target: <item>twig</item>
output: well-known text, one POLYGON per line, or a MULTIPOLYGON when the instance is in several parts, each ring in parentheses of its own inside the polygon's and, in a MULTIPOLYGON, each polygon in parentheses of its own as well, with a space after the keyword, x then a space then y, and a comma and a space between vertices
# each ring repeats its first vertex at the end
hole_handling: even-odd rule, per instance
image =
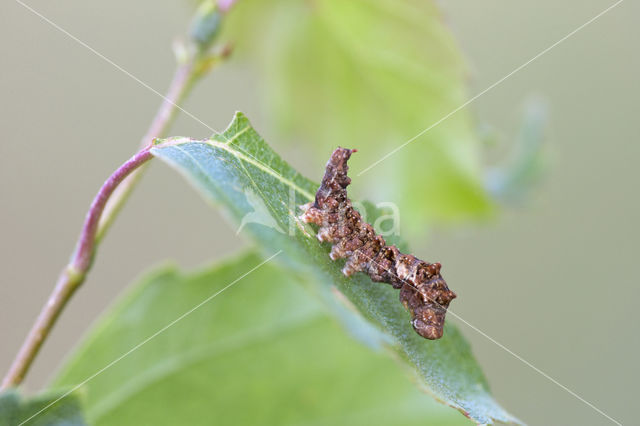
POLYGON ((118 168, 105 182, 96 195, 87 214, 75 251, 68 265, 61 273, 50 297, 35 322, 2 383, 0 389, 16 386, 21 383, 31 364, 62 310, 77 288, 82 284, 91 265, 95 249, 96 235, 100 218, 103 212, 108 199, 121 182, 135 170, 152 158, 149 145, 118 168))
MULTIPOLYGON (((167 136, 167 132, 175 117, 180 104, 185 99, 196 82, 221 61, 227 59, 232 50, 230 45, 223 46, 221 50, 213 55, 208 53, 209 47, 219 32, 222 16, 226 14, 236 1, 226 1, 224 8, 211 1, 203 3, 197 11, 191 26, 190 42, 188 46, 178 44, 175 48, 178 66, 167 93, 152 122, 141 141, 141 148, 148 145, 153 139, 167 136)), ((131 193, 144 171, 144 167, 137 170, 120 185, 109 201, 102 216, 96 236, 98 245, 131 193)))
POLYGON ((0 386, 0 390, 20 384, 24 378, 39 350, 66 304, 84 280, 91 266, 92 260, 97 246, 121 209, 140 177, 146 162, 152 157, 149 150, 154 139, 165 136, 175 116, 180 104, 188 94, 196 81, 203 76, 215 65, 228 57, 231 51, 230 46, 225 46, 217 53, 209 54, 209 48, 219 32, 222 17, 236 1, 226 1, 224 7, 217 7, 213 0, 209 0, 201 5, 194 18, 190 32, 190 41, 188 46, 177 45, 176 54, 179 65, 167 93, 141 143, 142 150, 119 168, 105 183, 99 191, 90 208, 74 253, 70 262, 60 275, 51 296, 43 308, 0 386))
POLYGON ((195 82, 208 68, 203 66, 204 56, 192 53, 187 59, 180 62, 168 91, 151 124, 141 141, 141 145, 145 148, 120 167, 105 183, 98 193, 91 206, 71 261, 61 273, 53 291, 31 329, 3 381, 0 390, 20 384, 48 334, 68 301, 83 282, 91 266, 91 260, 97 246, 128 198, 141 176, 143 166, 151 155, 148 149, 153 139, 165 135, 174 119, 179 104, 187 95, 195 82))
MULTIPOLYGON (((203 75, 201 71, 200 59, 193 56, 189 60, 179 65, 171 83, 169 89, 152 122, 141 141, 141 148, 147 145, 155 138, 165 137, 175 117, 179 105, 187 96, 197 79, 203 75)), ((101 218, 96 236, 97 243, 100 242, 122 208, 144 171, 144 167, 133 172, 116 190, 107 204, 101 218)))

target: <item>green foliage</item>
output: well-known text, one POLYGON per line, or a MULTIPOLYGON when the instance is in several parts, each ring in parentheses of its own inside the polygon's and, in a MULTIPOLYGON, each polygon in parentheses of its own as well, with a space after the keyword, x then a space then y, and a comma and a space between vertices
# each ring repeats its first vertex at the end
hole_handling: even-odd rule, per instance
POLYGON ((10 390, 0 394, 0 426, 16 426, 24 422, 30 426, 83 426, 87 424, 82 413, 80 398, 76 393, 72 393, 56 402, 55 401, 62 395, 51 393, 28 399, 24 399, 15 390, 10 390))
POLYGON ((432 402, 428 396, 417 392, 397 363, 360 345, 345 335, 309 296, 273 263, 267 263, 238 280, 262 261, 256 253, 250 252, 217 266, 186 276, 171 268, 164 268, 146 277, 103 317, 57 379, 54 385, 69 386, 82 381, 204 301, 208 301, 86 384, 88 418, 96 425, 210 425, 259 424, 263 425, 324 424, 340 425, 379 424, 418 425, 429 419, 438 424, 467 424, 463 417, 432 402), (214 298, 210 297, 235 281, 232 286, 214 298))
MULTIPOLYGON (((467 102, 466 69, 451 35, 433 1, 417 0, 282 0, 266 2, 248 0, 239 3, 232 13, 228 37, 238 43, 238 53, 248 52, 249 60, 260 60, 270 119, 293 142, 305 141, 319 153, 318 167, 337 145, 361 149, 353 163, 353 171, 357 173, 467 102)), ((355 189, 375 200, 391 200, 401 205, 404 223, 413 231, 422 231, 434 221, 450 221, 486 216, 492 209, 483 187, 480 146, 469 112, 463 108, 366 173, 367 186, 362 188, 354 181, 355 189)))
MULTIPOLYGON (((281 253, 284 269, 270 262, 243 276, 262 261, 259 253, 253 252, 189 276, 167 267, 146 278, 100 320, 51 386, 65 390, 88 379, 82 405, 75 392, 61 399, 28 422, 35 425, 85 425, 81 404, 93 424, 323 424, 454 424, 468 422, 462 417, 438 405, 411 386, 404 373, 408 369, 424 390, 479 423, 517 421, 493 400, 486 381, 465 339, 449 321, 441 341, 426 341, 414 333, 394 289, 359 275, 348 279, 341 274, 341 263, 329 261, 328 247, 316 241, 313 229, 297 220, 298 206, 312 200, 317 185, 294 170, 271 150, 240 113, 223 135, 204 141, 172 140, 159 145, 152 152, 184 174, 209 201, 216 202, 270 253, 281 253), (351 333, 374 351, 346 337, 327 314, 327 308, 351 333), (312 299, 296 284, 302 284, 317 297, 312 299), (383 351, 410 367, 404 370, 383 351)), ((451 113, 466 101, 463 64, 434 4, 419 0, 317 0, 279 0, 274 2, 242 1, 228 26, 239 46, 261 58, 272 119, 290 140, 306 140, 320 152, 318 167, 337 144, 361 149, 353 164, 356 173, 451 113)), ((468 113, 461 109, 365 175, 366 188, 375 198, 399 201, 410 229, 423 229, 433 222, 484 216, 492 209, 484 190, 477 142, 468 113)), ((24 401, 14 391, 0 394, 0 426, 18 424, 53 402, 57 393, 24 401)), ((200 53, 205 53, 220 31, 221 13, 208 1, 191 25, 190 37, 200 53)), ((532 174, 522 166, 514 176, 521 180, 532 174)), ((367 204, 368 218, 373 219, 382 213, 367 204)))
POLYGON ((328 255, 329 247, 318 242, 312 229, 297 218, 299 211, 298 206, 311 200, 318 185, 303 177, 276 154, 252 128, 244 116, 238 112, 234 120, 223 134, 204 141, 195 141, 185 138, 166 141, 152 150, 153 154, 171 165, 184 175, 202 194, 206 199, 221 204, 230 215, 238 221, 250 214, 255 219, 244 227, 254 238, 273 251, 280 249, 291 270, 303 277, 303 281, 335 312, 358 337, 375 347, 386 347, 397 357, 415 368, 423 386, 437 398, 458 409, 480 423, 487 423, 493 420, 514 420, 490 396, 486 381, 466 341, 450 320, 445 329, 445 337, 437 341, 427 341, 416 334, 411 327, 408 314, 398 301, 398 292, 387 285, 374 283, 362 273, 348 279, 341 274, 341 262, 332 262, 328 255))

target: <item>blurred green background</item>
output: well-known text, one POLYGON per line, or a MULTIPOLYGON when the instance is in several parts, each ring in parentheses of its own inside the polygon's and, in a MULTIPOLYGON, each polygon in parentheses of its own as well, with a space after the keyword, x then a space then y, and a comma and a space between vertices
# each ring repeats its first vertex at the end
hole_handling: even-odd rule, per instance
MULTIPOLYGON (((490 123, 503 140, 509 141, 517 131, 526 97, 540 94, 548 103, 550 120, 546 150, 552 163, 542 184, 522 207, 505 210, 489 223, 437 229, 424 241, 405 235, 418 255, 443 262, 446 278, 459 295, 454 312, 624 424, 634 422, 632 399, 639 376, 636 300, 640 293, 633 277, 639 232, 638 172, 634 164, 640 153, 635 138, 638 127, 632 110, 640 89, 637 79, 640 63, 635 42, 640 34, 633 18, 640 12, 637 3, 625 2, 474 102, 469 108, 478 121, 490 123)), ((88 204, 101 183, 135 148, 159 102, 158 97, 12 1, 0 6, 2 71, 0 103, 4 141, 0 146, 0 260, 5 277, 0 288, 0 320, 3 324, 0 366, 7 366, 70 253, 88 204)), ((186 269, 201 265, 242 247, 243 243, 228 224, 165 166, 154 164, 102 246, 88 282, 72 302, 35 365, 27 384, 31 390, 43 384, 90 323, 141 270, 171 257, 186 269)), ((439 4, 470 67, 470 94, 478 93, 612 4, 604 1, 515 3, 502 1, 472 2, 451 1, 439 4)), ((55 5, 33 3, 34 8, 159 91, 163 92, 175 68, 170 42, 183 33, 192 11, 187 2, 85 3, 73 1, 55 5)), ((602 416, 464 324, 459 324, 484 368, 497 399, 513 413, 529 424, 607 424, 602 416)), ((241 60, 232 60, 203 81, 184 108, 221 130, 236 110, 243 110, 278 151, 286 150, 266 123, 256 71, 241 60)), ((210 131, 188 117, 180 117, 171 133, 204 138, 210 131)), ((284 157, 303 171, 318 168, 302 147, 289 147, 284 157)), ((403 141, 392 141, 389 150, 403 141)), ((320 170, 309 177, 319 179, 320 170)))

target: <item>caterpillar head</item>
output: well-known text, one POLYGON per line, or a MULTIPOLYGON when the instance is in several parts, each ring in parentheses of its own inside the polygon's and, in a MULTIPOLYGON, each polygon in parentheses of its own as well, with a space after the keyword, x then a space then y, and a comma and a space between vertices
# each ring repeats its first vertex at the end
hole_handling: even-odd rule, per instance
POLYGON ((406 309, 410 311, 412 319, 411 323, 415 331, 423 337, 432 340, 438 339, 442 337, 446 313, 449 304, 457 295, 449 289, 445 281, 440 274, 440 264, 435 263, 433 264, 426 264, 424 269, 426 273, 422 275, 423 279, 417 279, 415 285, 407 283, 403 284, 400 293, 400 299, 406 309))

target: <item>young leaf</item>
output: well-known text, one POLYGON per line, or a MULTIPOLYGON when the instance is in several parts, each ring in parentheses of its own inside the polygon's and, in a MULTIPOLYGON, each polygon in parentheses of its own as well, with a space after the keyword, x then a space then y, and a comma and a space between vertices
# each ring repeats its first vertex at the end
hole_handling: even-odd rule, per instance
POLYGON ((235 220, 241 221, 249 215, 254 218, 243 227, 266 247, 283 250, 291 268, 302 275, 317 293, 337 311, 350 328, 367 331, 364 339, 376 346, 388 347, 401 359, 414 366, 424 385, 435 397, 458 409, 478 423, 489 423, 495 420, 516 421, 494 401, 489 392, 487 383, 465 339, 449 321, 443 338, 437 341, 426 341, 412 330, 407 313, 398 301, 398 292, 387 285, 373 282, 361 273, 347 279, 341 272, 341 263, 330 261, 328 254, 329 247, 318 242, 312 229, 304 224, 297 218, 300 213, 299 206, 312 200, 318 185, 305 178, 280 158, 261 138, 242 114, 238 114, 224 133, 203 141, 180 138, 166 141, 152 150, 154 155, 164 160, 184 175, 207 199, 222 204, 235 220), (370 328, 354 326, 354 318, 365 318, 370 328))
POLYGON ((248 60, 260 60, 267 104, 266 111, 290 141, 305 140, 320 153, 318 166, 339 139, 361 149, 359 156, 353 160, 353 170, 356 174, 420 133, 415 140, 364 174, 368 182, 375 182, 373 196, 378 200, 393 200, 403 207, 405 224, 422 232, 433 221, 447 221, 473 218, 489 214, 491 205, 482 186, 482 171, 480 145, 468 110, 460 107, 467 102, 467 70, 457 46, 436 2, 425 0, 282 0, 266 2, 248 0, 238 4, 226 29, 238 43, 238 52, 249 51, 248 60))
POLYGON ((27 399, 22 398, 15 390, 10 390, 0 394, 0 426, 15 426, 23 424, 31 426, 84 426, 88 423, 86 423, 82 412, 80 398, 76 393, 72 393, 57 401, 61 394, 47 394, 27 399))
MULTIPOLYGON (((420 425, 427 419, 436 424, 463 424, 468 422, 456 413, 432 402, 428 396, 417 393, 397 364, 380 354, 375 354, 350 339, 320 310, 320 306, 273 263, 268 262, 239 280, 218 297, 211 299, 86 384, 88 417, 97 425, 224 425, 257 424, 263 425, 324 424, 338 425, 371 424, 420 425)), ((148 276, 102 318, 54 383, 69 386, 79 383, 242 276, 263 261, 256 253, 252 252, 194 274, 184 275, 172 268, 165 268, 148 276)))

